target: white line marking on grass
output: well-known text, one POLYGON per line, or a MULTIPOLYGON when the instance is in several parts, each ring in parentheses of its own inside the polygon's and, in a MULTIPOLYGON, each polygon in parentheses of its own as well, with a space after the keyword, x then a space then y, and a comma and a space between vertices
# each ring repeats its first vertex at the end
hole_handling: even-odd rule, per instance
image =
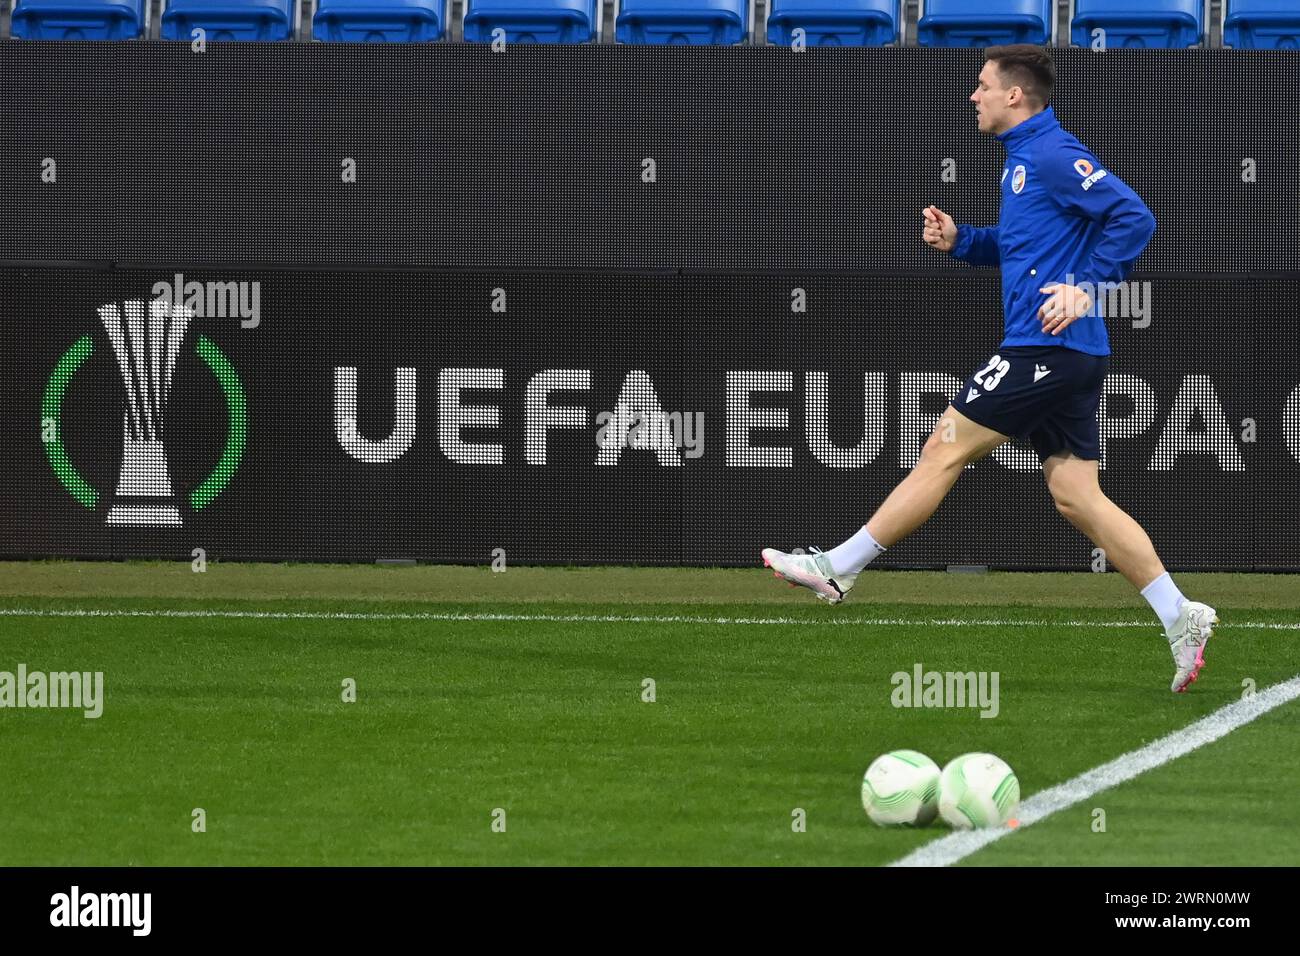
POLYGON ((1300 674, 1288 680, 1272 686, 1250 698, 1229 704, 1188 726, 1051 788, 1037 793, 1021 804, 1017 817, 1020 826, 1014 830, 1009 827, 984 830, 959 831, 929 843, 889 865, 911 867, 946 866, 956 863, 994 842, 1104 791, 1172 761, 1200 747, 1213 742, 1266 713, 1300 696, 1300 674))
MULTIPOLYGON (((0 609, 0 617, 75 618, 203 618, 310 620, 504 622, 611 623, 742 625, 891 626, 975 627, 1044 627, 1048 626, 1157 629, 1159 625, 1155 620, 1125 621, 966 619, 853 618, 733 617, 675 615, 603 615, 466 612, 373 612, 273 611, 203 609, 158 609, 136 610, 60 608, 36 609, 0 609)), ((1247 629, 1300 630, 1300 623, 1234 622, 1229 627, 1247 629)))

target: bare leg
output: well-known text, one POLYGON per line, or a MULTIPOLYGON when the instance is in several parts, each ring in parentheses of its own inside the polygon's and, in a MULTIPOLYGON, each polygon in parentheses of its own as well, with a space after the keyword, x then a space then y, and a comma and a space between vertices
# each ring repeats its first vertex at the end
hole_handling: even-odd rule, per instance
POLYGON ((1105 495, 1099 487, 1098 462, 1079 458, 1067 451, 1047 458, 1043 466, 1047 483, 1060 513, 1104 552, 1107 560, 1139 591, 1166 572, 1148 535, 1138 523, 1105 495))
POLYGON ((956 481, 965 465, 986 455, 999 445, 1007 441, 1008 437, 976 423, 949 406, 924 446, 918 464, 893 490, 865 525, 872 537, 884 547, 890 547, 917 528, 932 515, 956 481))

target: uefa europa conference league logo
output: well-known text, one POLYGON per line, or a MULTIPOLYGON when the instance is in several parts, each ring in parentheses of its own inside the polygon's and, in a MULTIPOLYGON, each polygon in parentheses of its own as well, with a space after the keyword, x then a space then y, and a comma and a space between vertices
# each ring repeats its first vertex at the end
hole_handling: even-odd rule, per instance
MULTIPOLYGON (((134 300, 101 306, 98 311, 124 384, 126 401, 122 425, 123 449, 120 476, 105 523, 115 526, 181 526, 182 517, 171 479, 162 426, 177 364, 195 310, 164 298, 148 301, 134 300)), ((59 360, 47 383, 42 404, 42 440, 53 471, 67 491, 86 508, 96 510, 102 495, 73 466, 63 443, 60 424, 63 399, 77 371, 95 350, 94 336, 87 334, 78 339, 59 360)), ((228 429, 222 454, 211 472, 187 497, 193 511, 201 510, 220 494, 239 466, 246 440, 247 406, 241 380, 226 356, 211 340, 199 334, 194 347, 221 387, 228 410, 228 429)))

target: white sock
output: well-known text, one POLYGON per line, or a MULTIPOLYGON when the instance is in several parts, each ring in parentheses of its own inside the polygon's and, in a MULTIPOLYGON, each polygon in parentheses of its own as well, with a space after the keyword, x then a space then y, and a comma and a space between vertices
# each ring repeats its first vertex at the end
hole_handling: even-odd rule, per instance
POLYGON ((840 574, 859 572, 887 549, 879 544, 864 526, 845 542, 825 553, 829 560, 835 573, 840 574))
POLYGON ((1177 621, 1181 604, 1185 601, 1185 597, 1174 583, 1169 573, 1166 572, 1151 582, 1140 592, 1158 616, 1167 631, 1177 621))

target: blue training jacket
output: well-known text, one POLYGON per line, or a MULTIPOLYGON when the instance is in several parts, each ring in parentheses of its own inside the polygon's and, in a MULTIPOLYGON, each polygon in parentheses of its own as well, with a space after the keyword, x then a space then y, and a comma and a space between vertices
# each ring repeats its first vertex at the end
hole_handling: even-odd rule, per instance
POLYGON ((996 137, 1008 150, 1002 177, 999 223, 989 228, 960 224, 952 255, 974 266, 1001 266, 1006 334, 1000 347, 1058 345, 1095 355, 1110 354, 1097 284, 1124 280, 1155 230, 1156 222, 1150 210, 1129 186, 1103 168, 1099 161, 1080 141, 1061 127, 1051 106, 996 137), (1038 289, 1056 282, 1082 285, 1092 293, 1095 307, 1056 336, 1042 333, 1038 309, 1049 297, 1038 289))

